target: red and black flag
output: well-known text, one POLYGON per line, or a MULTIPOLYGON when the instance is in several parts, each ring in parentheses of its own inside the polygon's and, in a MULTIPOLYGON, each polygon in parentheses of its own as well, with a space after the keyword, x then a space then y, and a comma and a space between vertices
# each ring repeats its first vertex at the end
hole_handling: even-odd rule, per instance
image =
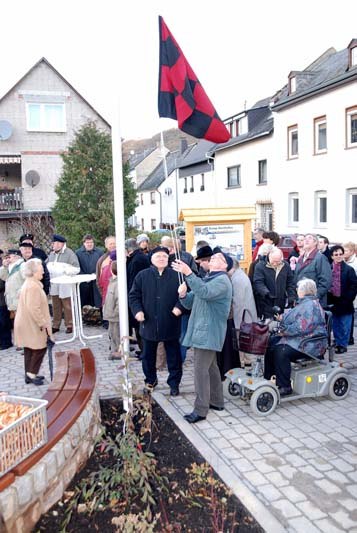
POLYGON ((186 59, 175 39, 166 25, 161 15, 159 19, 160 39, 160 61, 158 107, 160 117, 167 117, 177 120, 179 129, 197 138, 203 138, 212 142, 219 143, 227 142, 230 138, 230 134, 221 120, 199 81, 186 59))

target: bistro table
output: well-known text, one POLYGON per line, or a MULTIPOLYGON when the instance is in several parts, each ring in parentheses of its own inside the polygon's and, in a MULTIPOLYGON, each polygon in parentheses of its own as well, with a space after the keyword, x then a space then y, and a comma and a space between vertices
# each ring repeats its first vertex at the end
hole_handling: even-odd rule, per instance
POLYGON ((73 334, 71 338, 63 340, 56 341, 56 344, 62 344, 71 342, 78 338, 83 345, 86 345, 85 338, 86 340, 100 338, 104 335, 93 335, 89 336, 84 334, 83 328, 83 324, 81 308, 80 284, 84 282, 89 282, 96 279, 96 274, 78 274, 80 275, 69 276, 65 275, 56 277, 51 279, 51 283, 62 284, 67 284, 71 285, 71 303, 73 322, 73 334))

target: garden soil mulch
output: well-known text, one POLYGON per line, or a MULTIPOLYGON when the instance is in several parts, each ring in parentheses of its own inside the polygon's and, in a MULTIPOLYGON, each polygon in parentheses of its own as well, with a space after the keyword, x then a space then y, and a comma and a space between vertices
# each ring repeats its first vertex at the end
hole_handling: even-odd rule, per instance
MULTIPOLYGON (((227 501, 225 513, 224 527, 217 529, 213 521, 214 507, 208 490, 195 503, 192 499, 182 498, 181 495, 190 489, 191 474, 190 473, 191 465, 204 463, 204 459, 172 421, 159 405, 153 402, 152 409, 153 422, 149 450, 156 457, 158 473, 168 479, 170 489, 168 494, 163 498, 163 502, 152 509, 154 515, 158 513, 165 516, 165 522, 160 521, 155 528, 156 532, 197 533, 239 533, 260 533, 264 531, 238 499, 221 482, 215 496, 218 502, 227 501)), ((76 486, 92 472, 97 471, 100 464, 107 466, 113 460, 98 443, 90 459, 67 488, 63 499, 47 512, 36 525, 32 532, 60 533, 63 529, 63 523, 66 515, 69 498, 76 486)), ((122 513, 116 508, 109 505, 91 513, 74 511, 70 521, 65 530, 69 533, 90 533, 100 531, 104 533, 119 532, 118 527, 112 524, 112 519, 122 513)), ((115 438, 118 432, 122 432, 122 402, 118 400, 101 400, 102 423, 108 434, 115 438)), ((139 498, 127 512, 138 513, 143 512, 146 506, 139 498)), ((212 476, 221 481, 213 471, 212 476)))

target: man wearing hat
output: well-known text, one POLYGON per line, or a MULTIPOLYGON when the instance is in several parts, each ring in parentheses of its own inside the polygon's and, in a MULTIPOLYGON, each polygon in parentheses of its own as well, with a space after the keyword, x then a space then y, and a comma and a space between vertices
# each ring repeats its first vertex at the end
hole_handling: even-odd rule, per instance
POLYGON ((137 237, 137 243, 142 251, 143 253, 148 254, 150 253, 149 244, 150 240, 148 236, 144 232, 143 234, 139 234, 137 237))
POLYGON ((33 235, 29 233, 25 233, 20 237, 19 242, 20 240, 20 245, 23 243, 28 243, 32 244, 33 248, 33 258, 40 258, 43 263, 47 260, 47 256, 45 252, 40 248, 35 247, 34 244, 34 237, 33 235))
MULTIPOLYGON (((34 249, 33 245, 30 242, 22 241, 19 246, 21 255, 25 263, 31 259, 35 258, 33 251, 34 249)), ((45 261, 41 260, 43 268, 43 276, 41 280, 45 294, 48 295, 50 288, 50 277, 45 261)), ((40 259, 39 257, 36 258, 40 259)))
POLYGON ((228 273, 234 264, 231 257, 221 251, 211 256, 209 266, 209 275, 203 279, 198 278, 184 262, 177 260, 171 265, 175 271, 183 273, 186 277, 186 283, 182 283, 179 288, 180 301, 184 307, 191 310, 187 332, 182 344, 194 347, 194 378, 196 398, 193 412, 183 417, 190 423, 195 423, 206 418, 209 409, 218 410, 224 410, 223 390, 216 352, 222 350, 225 338, 228 318, 232 300, 232 286, 228 273), (191 291, 187 293, 187 284, 191 291))
POLYGON ((181 314, 180 305, 177 301, 179 282, 177 274, 168 266, 169 250, 159 245, 151 251, 151 266, 139 272, 136 276, 129 294, 129 304, 133 315, 140 324, 140 332, 143 342, 142 367, 145 377, 146 391, 150 391, 157 385, 156 358, 156 353, 159 341, 163 342, 167 356, 167 363, 169 374, 167 381, 171 396, 177 396, 179 392, 179 386, 182 376, 182 364, 179 341, 181 322, 180 316, 181 314))
MULTIPOLYGON (((77 256, 71 249, 66 246, 66 238, 61 235, 54 234, 52 241, 52 251, 49 256, 47 262, 47 266, 51 279, 63 275, 67 275, 71 276, 79 273, 80 268, 77 256)), ((73 329, 73 321, 71 305, 71 284, 56 284, 51 282, 50 293, 52 298, 53 316, 53 322, 52 331, 54 333, 59 331, 62 319, 62 310, 64 313, 64 318, 66 329, 66 333, 72 333, 73 329)))
POLYGON ((198 274, 200 278, 203 278, 207 276, 209 271, 209 264, 212 254, 213 256, 213 251, 211 247, 209 245, 205 245, 203 246, 198 248, 197 253, 195 260, 196 262, 199 266, 199 270, 198 274))
POLYGON ((5 298, 8 309, 9 310, 11 319, 15 318, 19 297, 20 290, 25 280, 20 267, 23 262, 19 249, 9 249, 3 261, 3 263, 0 269, 0 277, 5 283, 5 298))

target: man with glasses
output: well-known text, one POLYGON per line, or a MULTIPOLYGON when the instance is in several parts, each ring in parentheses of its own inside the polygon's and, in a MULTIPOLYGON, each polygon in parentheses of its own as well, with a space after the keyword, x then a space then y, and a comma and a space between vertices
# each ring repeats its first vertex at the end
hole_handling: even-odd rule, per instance
POLYGON ((180 301, 185 308, 191 309, 191 313, 186 334, 183 341, 183 345, 194 347, 194 378, 196 397, 193 412, 183 417, 190 423, 195 423, 205 419, 209 409, 221 411, 224 407, 223 389, 216 353, 222 350, 225 338, 228 318, 232 300, 232 286, 228 273, 233 265, 233 260, 226 254, 220 252, 212 255, 209 264, 209 275, 202 280, 194 274, 188 265, 179 260, 172 263, 172 267, 176 272, 180 272, 186 276, 186 282, 182 283, 179 288, 180 301), (187 285, 192 291, 187 293, 187 285))
POLYGON ((331 248, 332 266, 332 280, 331 287, 328 294, 328 302, 333 305, 332 309, 333 319, 332 324, 335 343, 335 353, 340 354, 346 352, 350 336, 351 325, 354 312, 354 307, 353 303, 357 293, 357 277, 353 268, 345 263, 344 259, 345 249, 340 245, 336 245, 331 248))

